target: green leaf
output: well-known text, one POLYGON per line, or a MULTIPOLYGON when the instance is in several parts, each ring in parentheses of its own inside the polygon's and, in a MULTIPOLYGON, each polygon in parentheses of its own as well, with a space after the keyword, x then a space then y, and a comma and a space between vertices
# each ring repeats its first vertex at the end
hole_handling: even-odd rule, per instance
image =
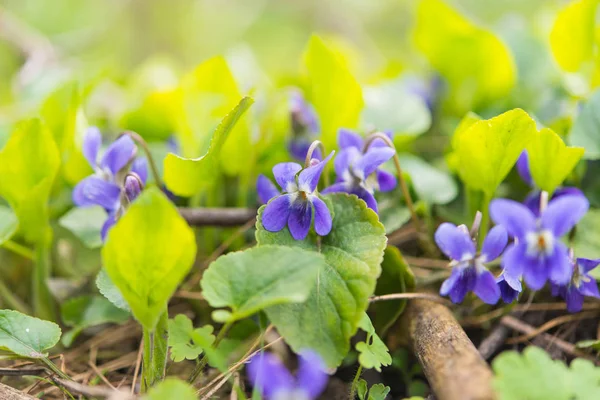
POLYGON ((135 318, 148 330, 153 330, 160 316, 166 309, 168 301, 178 285, 191 268, 195 258, 196 246, 194 233, 166 196, 157 187, 150 187, 141 194, 117 223, 109 232, 102 253, 103 265, 111 280, 120 291, 130 307, 135 318))
POLYGON ((407 173, 411 178, 411 183, 420 199, 429 204, 446 204, 452 201, 457 196, 458 192, 457 184, 447 172, 438 169, 416 156, 409 154, 403 154, 399 156, 402 171, 407 173))
POLYGON ((188 400, 197 400, 196 391, 192 386, 185 382, 176 378, 169 377, 151 389, 143 398, 143 400, 163 400, 167 399, 188 400))
MULTIPOLYGON (((413 290, 415 286, 415 279, 413 274, 408 265, 403 258, 399 250, 394 246, 387 246, 384 253, 384 258, 381 265, 382 269, 382 273, 377 282, 375 293, 377 295, 408 292, 413 290)), ((374 312, 373 324, 378 332, 384 335, 402 313, 406 306, 407 300, 391 300, 372 303, 370 309, 374 312)))
POLYGON ((600 111, 600 90, 595 91, 584 105, 575 119, 569 136, 569 140, 572 145, 583 147, 585 150, 584 159, 596 160, 600 159, 600 121, 597 116, 600 111))
POLYGON ((382 384, 375 384, 369 389, 367 395, 367 383, 364 379, 360 379, 357 385, 357 394, 360 400, 384 400, 389 393, 390 392, 390 388, 382 384))
POLYGON ((96 280, 96 284, 101 294, 109 300, 113 304, 117 307, 128 312, 131 312, 131 309, 119 290, 114 284, 111 280, 104 268, 102 268, 98 274, 96 280))
POLYGON ((356 349, 359 353, 359 362, 364 368, 371 369, 375 369, 379 372, 381 372, 381 367, 390 365, 392 361, 388 348, 375 331, 375 329, 371 321, 366 313, 364 313, 359 325, 361 329, 368 333, 365 342, 358 342, 356 345, 356 349))
POLYGON ((491 119, 474 122, 465 130, 460 133, 455 145, 455 149, 459 164, 459 174, 464 183, 471 188, 483 191, 487 196, 492 197, 496 189, 504 179, 516 162, 519 156, 525 147, 537 132, 534 121, 527 113, 520 109, 514 109, 491 119))
POLYGON ((308 75, 308 99, 315 109, 319 118, 321 130, 321 139, 327 149, 337 148, 337 132, 340 127, 357 128, 361 111, 364 106, 361 87, 349 70, 346 64, 338 53, 326 45, 320 37, 313 35, 310 40, 304 54, 304 62, 308 75))
POLYGON ((18 220, 16 216, 12 210, 8 207, 0 205, 0 245, 11 238, 16 232, 18 228, 18 220))
POLYGON ((123 310, 115 306, 105 298, 100 296, 82 296, 71 299, 62 304, 61 309, 62 317, 64 324, 73 328, 71 331, 65 333, 62 338, 62 342, 65 346, 69 347, 79 334, 86 328, 107 323, 114 323, 119 324, 128 320, 130 316, 129 312, 123 310))
POLYGON ((7 350, 20 356, 31 358, 43 358, 47 356, 45 351, 53 347, 60 340, 61 332, 59 326, 52 322, 47 321, 28 316, 12 310, 0 310, 0 348, 7 350))
POLYGON ((363 379, 358 380, 357 389, 357 394, 360 400, 365 400, 367 396, 368 390, 367 382, 363 379))
POLYGON ((191 320, 183 314, 179 314, 173 319, 169 319, 169 330, 168 345, 171 349, 171 359, 177 363, 185 359, 194 360, 202 353, 204 349, 209 349, 215 341, 215 337, 212 333, 214 329, 210 324, 203 327, 194 329, 191 320))
POLYGON ((564 70, 570 72, 574 72, 578 71, 584 62, 591 60, 593 55, 594 41, 595 10, 599 0, 575 0, 564 7, 558 14, 551 31, 550 36, 550 45, 555 58, 560 67, 564 70))
POLYGON ((600 368, 596 367, 589 361, 581 359, 574 360, 569 368, 561 361, 552 360, 546 352, 539 348, 531 346, 524 350, 522 354, 512 351, 506 351, 496 357, 492 364, 495 375, 493 384, 501 400, 523 399, 534 400, 585 400, 595 398, 600 398, 600 368))
POLYGON ((537 187, 551 194, 566 178, 573 170, 584 154, 584 149, 580 147, 569 147, 565 145, 563 141, 555 132, 548 128, 545 128, 535 134, 533 138, 527 147, 529 159, 529 165, 532 177, 537 187))
POLYGON ((417 48, 423 53, 435 70, 448 80, 450 88, 449 97, 456 108, 463 112, 489 101, 501 98, 508 94, 516 80, 516 69, 513 58, 506 45, 491 32, 475 25, 445 3, 439 0, 424 0, 419 3, 413 35, 417 48))
POLYGON ((107 212, 100 206, 93 206, 91 207, 74 207, 59 219, 59 225, 67 229, 71 232, 87 247, 92 249, 101 247, 102 243, 101 234, 101 229, 107 218, 107 212))
POLYGON ((242 319, 270 306, 286 303, 300 303, 306 300, 317 278, 317 272, 326 264, 323 255, 301 249, 281 246, 263 246, 254 248, 241 252, 231 253, 220 257, 210 265, 203 275, 201 285, 204 297, 212 307, 230 307, 232 311, 228 313, 221 309, 213 318, 220 321, 224 319, 231 321, 242 319))
MULTIPOLYGON (((575 256, 578 257, 594 259, 598 258, 600 254, 600 231, 598 228, 600 225, 600 209, 590 209, 585 216, 577 225, 576 233, 571 245, 573 247, 575 256)), ((590 274, 600 281, 600 267, 592 270, 590 274)))
POLYGON ((207 152, 204 156, 196 159, 184 158, 171 153, 167 155, 164 161, 164 179, 167 186, 173 193, 183 196, 192 196, 212 183, 219 174, 215 174, 215 168, 218 168, 219 155, 222 148, 230 133, 238 121, 254 101, 250 97, 245 97, 239 103, 222 121, 215 130, 207 152))
POLYGON ((586 340, 580 341, 576 343, 576 347, 580 349, 592 349, 596 351, 600 351, 600 340, 597 340, 593 339, 591 340, 586 340))
POLYGON ((368 300, 375 288, 376 280, 381 272, 381 263, 386 242, 383 225, 378 221, 377 215, 355 196, 344 194, 333 194, 326 196, 333 204, 333 226, 330 234, 319 239, 312 234, 302 241, 297 241, 292 238, 287 228, 277 233, 268 232, 262 227, 261 218, 264 207, 259 210, 256 235, 259 246, 275 244, 297 247, 322 253, 325 257, 326 264, 319 267, 317 283, 312 287, 308 300, 301 304, 289 304, 270 307, 265 310, 269 318, 281 334, 296 352, 308 348, 317 351, 324 359, 328 366, 333 367, 339 365, 349 350, 349 341, 356 331, 363 314, 368 306, 368 300))
POLYGON ((18 217, 20 229, 28 241, 35 242, 43 239, 49 227, 48 202, 53 182, 60 165, 60 157, 52 136, 46 127, 37 119, 32 119, 18 124, 0 154, 0 195, 6 199, 18 217))

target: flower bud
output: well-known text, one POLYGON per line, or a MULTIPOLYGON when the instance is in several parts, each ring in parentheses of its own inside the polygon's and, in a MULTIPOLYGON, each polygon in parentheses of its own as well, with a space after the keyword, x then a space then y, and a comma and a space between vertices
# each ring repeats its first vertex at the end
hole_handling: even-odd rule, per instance
POLYGON ((126 198, 130 203, 134 201, 143 189, 143 184, 140 178, 136 173, 131 172, 127 174, 125 180, 124 189, 126 198))

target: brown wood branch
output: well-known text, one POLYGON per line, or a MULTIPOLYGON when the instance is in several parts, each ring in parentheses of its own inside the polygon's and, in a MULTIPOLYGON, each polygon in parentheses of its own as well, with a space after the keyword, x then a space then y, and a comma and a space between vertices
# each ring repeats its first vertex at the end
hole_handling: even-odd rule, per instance
POLYGON ((439 400, 492 400, 496 398, 492 388, 492 372, 451 312, 447 307, 432 301, 423 299, 416 299, 409 302, 402 316, 400 323, 409 344, 420 363, 432 389, 439 400))
POLYGON ((179 210, 180 215, 192 226, 236 226, 243 225, 256 218, 257 209, 251 208, 190 208, 180 207, 179 210))
POLYGON ((7 385, 0 383, 0 399, 7 400, 36 400, 36 398, 13 388, 7 385))

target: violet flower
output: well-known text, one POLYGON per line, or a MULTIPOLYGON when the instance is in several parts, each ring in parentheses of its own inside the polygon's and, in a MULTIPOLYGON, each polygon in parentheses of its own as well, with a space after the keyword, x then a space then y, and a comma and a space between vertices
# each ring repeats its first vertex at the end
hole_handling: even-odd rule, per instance
POLYGON ((588 210, 590 204, 584 196, 565 195, 551 201, 546 208, 539 216, 522 204, 515 201, 504 199, 493 200, 490 206, 490 214, 495 223, 504 226, 510 235, 515 238, 515 242, 505 251, 502 262, 505 280, 512 288, 517 289, 519 279, 523 276, 528 286, 535 291, 541 289, 548 280, 558 285, 564 285, 568 283, 572 273, 567 248, 559 239, 573 228, 588 210))
MULTIPOLYGON (((290 93, 290 117, 293 137, 288 146, 288 150, 293 157, 300 161, 304 160, 311 144, 318 136, 320 129, 317 115, 314 109, 305 99, 300 91, 295 90, 290 93)), ((313 154, 314 158, 321 159, 320 149, 316 149, 313 154)))
POLYGON ((506 230, 501 226, 497 226, 491 229, 484 241, 481 252, 477 255, 475 243, 465 225, 456 226, 450 223, 443 223, 438 228, 434 236, 437 244, 444 254, 451 259, 450 266, 454 268, 449 278, 443 282, 440 291, 441 296, 449 295, 451 300, 455 303, 461 303, 468 292, 472 291, 483 301, 488 304, 496 304, 502 294, 493 274, 487 269, 486 264, 498 258, 507 245, 508 237, 506 230))
MULTIPOLYGON (((265 207, 262 216, 262 224, 267 231, 276 232, 281 230, 287 225, 292 236, 296 240, 302 240, 307 236, 311 226, 314 212, 314 227, 317 235, 324 236, 330 233, 332 226, 332 219, 330 211, 324 201, 320 199, 317 193, 317 186, 321 175, 326 164, 332 157, 335 152, 331 152, 329 156, 322 161, 314 160, 309 167, 302 169, 301 165, 291 162, 276 164, 272 170, 276 181, 284 192, 272 198, 265 207)), ((269 196, 258 194, 264 199, 269 196)))
POLYGON ((504 273, 495 280, 499 288, 501 297, 504 303, 512 303, 519 295, 522 291, 522 286, 519 280, 511 283, 518 287, 514 288, 505 281, 504 273))
POLYGON ((136 189, 132 189, 133 181, 129 180, 129 193, 126 192, 128 176, 134 177, 140 185, 140 191, 147 179, 147 162, 145 158, 135 158, 137 149, 132 139, 127 135, 121 136, 110 145, 98 162, 98 156, 102 140, 100 131, 96 127, 92 127, 87 130, 83 143, 83 154, 96 173, 88 177, 77 184, 73 192, 73 201, 76 206, 83 207, 95 205, 100 205, 107 211, 108 217, 102 229, 101 233, 103 240, 108 230, 116 221, 127 205, 133 200, 132 195, 136 193, 136 189))
POLYGON ((387 146, 381 141, 376 141, 362 154, 363 141, 362 137, 347 130, 341 129, 338 136, 338 142, 341 149, 340 153, 335 159, 334 164, 337 177, 336 183, 325 189, 323 193, 343 192, 356 195, 366 203, 368 207, 377 212, 378 208, 374 195, 374 191, 390 191, 396 187, 396 178, 391 174, 378 168, 395 155, 395 150, 387 146))
POLYGON ((585 296, 600 298, 600 294, 598 288, 595 278, 591 277, 588 273, 592 270, 600 263, 600 259, 571 258, 571 265, 573 269, 573 273, 570 282, 566 285, 552 285, 552 293, 554 297, 558 295, 566 301, 567 310, 572 313, 580 311, 582 309, 585 296))
POLYGON ((260 391, 265 400, 314 400, 322 393, 327 384, 328 376, 325 370, 325 366, 319 355, 311 351, 306 351, 299 355, 299 365, 296 377, 292 376, 277 356, 270 353, 260 353, 253 357, 248 365, 248 375, 250 380, 255 388, 260 391))
POLYGON ((256 184, 256 189, 259 200, 261 204, 266 204, 273 198, 281 194, 280 190, 273 184, 271 180, 264 175, 259 173, 256 184))

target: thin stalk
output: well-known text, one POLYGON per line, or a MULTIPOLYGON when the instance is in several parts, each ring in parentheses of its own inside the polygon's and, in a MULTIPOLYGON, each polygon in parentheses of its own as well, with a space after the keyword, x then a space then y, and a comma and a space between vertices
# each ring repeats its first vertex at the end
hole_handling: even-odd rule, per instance
POLYGON ((355 399, 358 382, 361 376, 362 372, 362 365, 359 365, 359 367, 353 380, 349 397, 349 400, 353 400, 355 399))
POLYGON ((58 368, 53 362, 46 357, 42 357, 40 360, 54 373, 60 377, 69 381, 73 380, 72 379, 58 368))
MULTIPOLYGON (((324 145, 323 144, 320 140, 316 140, 311 143, 311 144, 307 152, 307 154, 305 160, 305 168, 308 168, 313 157, 312 156, 314 152, 317 148, 320 148, 322 153, 322 157, 325 157, 326 154, 324 145)), ((325 173, 323 179, 324 179, 324 183, 326 187, 329 186, 329 177, 327 173, 325 173)))
POLYGON ((160 382, 164 379, 165 375, 167 359, 168 312, 165 310, 161 316, 156 327, 153 331, 143 328, 143 346, 142 379, 141 383, 142 387, 142 392, 144 393, 151 387, 160 382))
POLYGON ((37 243, 35 248, 34 267, 32 277, 32 299, 34 315, 40 318, 50 320, 55 320, 54 302, 49 290, 47 283, 51 275, 51 268, 50 255, 52 239, 52 231, 48 228, 47 232, 41 240, 37 243))
POLYGON ((11 240, 6 240, 2 245, 5 249, 9 250, 16 254, 28 259, 32 260, 36 257, 33 251, 25 246, 22 245, 11 240))
MULTIPOLYGON (((188 383, 193 384, 208 363, 208 357, 206 351, 203 356, 200 360, 196 365, 192 373, 188 379, 188 383)), ((214 342, 212 346, 213 348, 217 348, 220 343, 223 339, 233 324, 232 322, 227 322, 221 329, 214 342)))
POLYGON ((0 279, 0 298, 11 308, 20 312, 24 314, 30 314, 31 311, 27 305, 20 299, 5 285, 4 281, 0 279))
POLYGON ((164 185, 161 179, 155 162, 147 143, 140 135, 135 132, 131 131, 127 131, 123 133, 128 135, 136 142, 141 146, 145 153, 149 163, 155 182, 158 187, 162 189, 164 185))
POLYGON ((489 218, 489 207, 491 200, 491 196, 484 194, 481 205, 481 209, 480 211, 482 216, 481 219, 481 223, 478 237, 478 241, 480 248, 482 245, 484 240, 487 235, 489 228, 490 221, 489 218))

